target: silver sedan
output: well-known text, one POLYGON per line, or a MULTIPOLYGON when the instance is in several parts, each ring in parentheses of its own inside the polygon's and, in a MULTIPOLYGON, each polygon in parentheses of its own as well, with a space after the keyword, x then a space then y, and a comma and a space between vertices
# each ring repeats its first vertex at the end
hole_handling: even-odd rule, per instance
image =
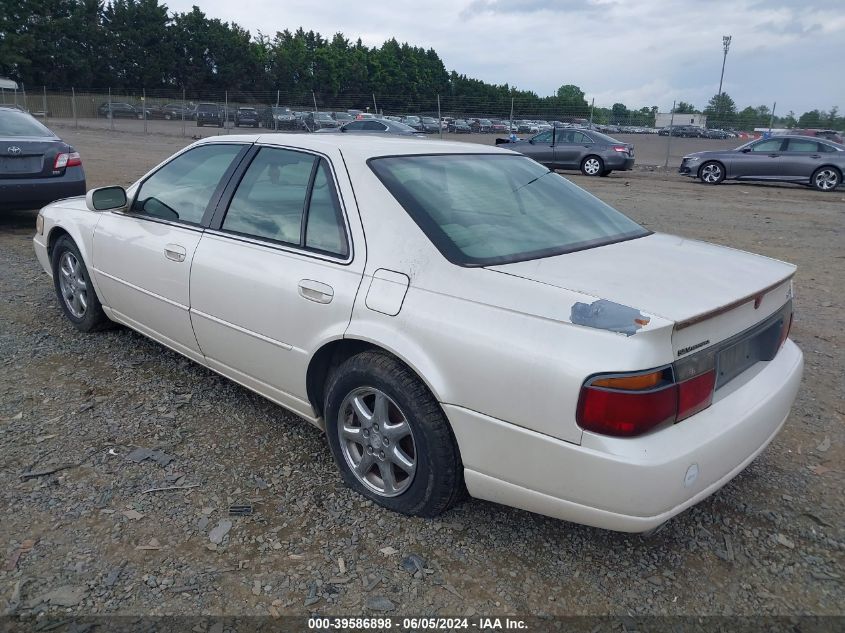
POLYGON ((825 139, 795 135, 786 135, 756 140, 731 150, 697 152, 683 157, 679 173, 699 179, 706 184, 716 185, 727 179, 765 181, 780 181, 808 185, 825 192, 833 191, 841 184, 845 170, 845 146, 825 139))

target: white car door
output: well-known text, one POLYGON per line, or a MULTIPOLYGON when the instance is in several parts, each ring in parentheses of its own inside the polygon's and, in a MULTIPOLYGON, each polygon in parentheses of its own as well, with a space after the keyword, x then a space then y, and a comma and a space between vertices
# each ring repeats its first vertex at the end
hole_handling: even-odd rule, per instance
POLYGON ((355 253, 346 208, 353 204, 351 194, 344 199, 330 160, 315 153, 266 146, 256 147, 246 161, 238 186, 231 185, 221 201, 209 230, 204 234, 195 253, 191 274, 191 319, 200 346, 210 367, 309 418, 315 415, 307 398, 306 377, 308 362, 321 343, 342 337, 348 325, 364 266, 363 240, 358 240, 359 250, 355 253))
POLYGON ((192 329, 189 313, 189 277, 192 258, 202 235, 204 217, 212 211, 232 172, 250 146, 242 144, 220 143, 199 146, 180 154, 149 176, 140 186, 128 211, 104 213, 97 224, 93 238, 93 264, 98 286, 103 293, 104 307, 111 316, 193 359, 203 360, 192 329))

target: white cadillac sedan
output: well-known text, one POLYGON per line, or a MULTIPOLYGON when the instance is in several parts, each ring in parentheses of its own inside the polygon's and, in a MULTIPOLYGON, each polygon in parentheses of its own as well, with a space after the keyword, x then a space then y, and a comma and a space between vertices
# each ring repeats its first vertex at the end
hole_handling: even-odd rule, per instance
POLYGON ((788 337, 792 319, 792 265, 741 251, 651 232, 528 157, 490 146, 411 139, 272 134, 206 138, 175 154, 126 190, 111 186, 51 204, 40 211, 34 243, 38 260, 53 280, 61 310, 75 327, 85 333, 120 322, 266 397, 324 429, 341 475, 349 486, 383 506, 409 515, 434 516, 452 506, 466 490, 473 496, 588 525, 629 532, 648 531, 713 493, 746 467, 777 434, 787 417, 802 375, 802 352, 788 337))

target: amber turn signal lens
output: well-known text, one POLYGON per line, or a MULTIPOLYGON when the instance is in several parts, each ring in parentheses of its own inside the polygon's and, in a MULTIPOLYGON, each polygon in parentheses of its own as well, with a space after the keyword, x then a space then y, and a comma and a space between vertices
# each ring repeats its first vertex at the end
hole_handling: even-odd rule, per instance
POLYGON ((590 386, 595 387, 600 387, 623 390, 644 390, 653 388, 660 384, 663 379, 664 371, 660 370, 652 373, 638 375, 604 378, 593 381, 590 386))

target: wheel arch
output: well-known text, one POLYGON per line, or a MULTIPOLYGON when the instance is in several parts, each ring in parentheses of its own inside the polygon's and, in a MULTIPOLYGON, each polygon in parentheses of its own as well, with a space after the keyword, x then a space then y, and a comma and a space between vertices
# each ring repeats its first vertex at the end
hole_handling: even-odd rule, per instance
POLYGON ((840 182, 841 183, 845 177, 845 173, 842 168, 835 164, 831 163, 827 163, 819 166, 815 169, 811 175, 810 180, 812 183, 812 178, 819 170, 826 169, 833 169, 839 174, 840 182))
POLYGON ((365 351, 375 351, 391 356, 404 365, 414 374, 438 402, 441 401, 437 391, 421 371, 403 354, 372 341, 361 338, 342 338, 330 341, 324 344, 314 353, 309 362, 306 372, 306 390, 308 399, 318 416, 322 416, 326 384, 328 377, 333 369, 349 358, 365 351))

